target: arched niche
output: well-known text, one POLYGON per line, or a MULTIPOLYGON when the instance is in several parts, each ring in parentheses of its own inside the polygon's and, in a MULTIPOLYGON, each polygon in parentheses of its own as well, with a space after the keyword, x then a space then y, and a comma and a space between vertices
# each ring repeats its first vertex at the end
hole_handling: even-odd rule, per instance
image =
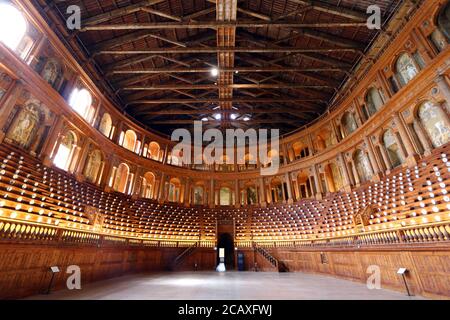
POLYGON ((55 166, 61 169, 68 171, 70 167, 75 154, 75 149, 77 146, 78 137, 73 131, 69 130, 63 134, 56 152, 53 162, 55 166))
POLYGON ((30 150, 31 147, 40 142, 35 139, 43 139, 42 134, 39 138, 38 132, 43 128, 45 120, 45 116, 40 107, 38 101, 29 101, 23 106, 18 106, 6 133, 6 137, 5 140, 14 144, 26 150, 30 150))
POLYGON ((88 153, 83 171, 83 175, 87 181, 95 184, 99 182, 100 176, 102 172, 104 164, 104 161, 102 153, 99 149, 93 149, 88 153))
POLYGON ((113 190, 118 192, 125 193, 126 193, 126 189, 127 187, 130 174, 130 169, 128 165, 124 163, 121 163, 117 168, 116 172, 113 186, 113 190))
POLYGON ((417 115, 421 123, 434 147, 439 147, 445 144, 450 141, 450 123, 448 117, 446 113, 441 106, 435 104, 429 101, 424 101, 417 109, 417 115))
POLYGON ((141 183, 141 190, 140 188, 141 196, 142 198, 146 198, 150 199, 154 197, 155 181, 156 179, 154 173, 150 172, 146 172, 142 178, 141 183))
POLYGON ((384 147, 386 150, 390 161, 392 166, 394 168, 400 165, 404 162, 404 159, 400 149, 402 147, 400 146, 399 146, 395 137, 395 133, 390 129, 389 129, 384 132, 382 139, 384 147))
POLYGON ((112 119, 109 113, 104 113, 101 119, 99 126, 99 131, 104 135, 109 138, 112 130, 112 119))
POLYGON ((372 177, 373 174, 370 162, 366 153, 359 149, 354 152, 353 159, 355 164, 355 168, 361 182, 365 182, 369 181, 372 177))
POLYGON ((122 146, 127 149, 133 152, 134 152, 136 146, 137 136, 134 130, 129 129, 129 130, 126 131, 124 135, 123 140, 122 146))
POLYGON ((169 180, 169 185, 168 198, 169 202, 178 202, 180 201, 181 191, 181 181, 177 178, 173 178, 169 180))
POLYGON ((416 64, 414 60, 409 53, 403 52, 397 59, 395 66, 395 71, 396 77, 401 87, 405 86, 408 83, 419 73, 419 69, 416 64))

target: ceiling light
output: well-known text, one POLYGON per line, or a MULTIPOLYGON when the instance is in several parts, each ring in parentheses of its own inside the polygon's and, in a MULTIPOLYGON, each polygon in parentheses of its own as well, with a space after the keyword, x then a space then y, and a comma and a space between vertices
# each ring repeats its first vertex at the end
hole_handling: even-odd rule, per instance
POLYGON ((232 120, 236 120, 238 118, 238 114, 231 114, 230 117, 232 120))
POLYGON ((209 118, 205 117, 200 120, 202 121, 208 121, 208 119, 209 118))
POLYGON ((217 68, 212 68, 211 71, 211 75, 215 77, 219 75, 218 74, 219 72, 217 68))
POLYGON ((248 121, 251 119, 247 116, 243 118, 244 121, 248 121))
POLYGON ((214 117, 216 120, 221 120, 222 116, 222 115, 218 113, 219 114, 215 114, 214 117))

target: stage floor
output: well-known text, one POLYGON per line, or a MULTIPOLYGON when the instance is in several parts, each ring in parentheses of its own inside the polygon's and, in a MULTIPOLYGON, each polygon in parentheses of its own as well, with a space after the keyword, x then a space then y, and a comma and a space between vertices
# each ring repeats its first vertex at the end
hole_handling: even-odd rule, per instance
POLYGON ((84 285, 81 290, 63 290, 47 295, 32 296, 28 299, 85 299, 92 300, 114 299, 125 300, 129 299, 146 300, 240 300, 248 299, 253 300, 268 300, 317 299, 332 300, 341 299, 350 300, 354 299, 375 300, 386 299, 391 300, 424 299, 420 297, 408 297, 404 293, 381 289, 377 290, 369 290, 365 284, 320 275, 299 273, 238 272, 217 273, 213 272, 175 272, 169 273, 141 274, 121 277, 84 285))

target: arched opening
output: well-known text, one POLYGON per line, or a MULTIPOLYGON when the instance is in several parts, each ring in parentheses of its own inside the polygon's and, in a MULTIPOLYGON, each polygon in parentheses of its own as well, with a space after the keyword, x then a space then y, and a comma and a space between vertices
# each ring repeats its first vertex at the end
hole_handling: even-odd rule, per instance
POLYGON ((40 73, 43 79, 50 84, 53 88, 57 89, 57 86, 62 76, 61 64, 57 61, 54 59, 48 59, 42 69, 41 73, 40 73))
POLYGON ((325 166, 325 174, 329 192, 337 192, 341 190, 343 186, 342 177, 342 175, 340 169, 334 164, 336 163, 330 163, 329 165, 325 166))
POLYGON ((55 156, 53 162, 55 166, 66 171, 69 170, 74 154, 75 149, 77 141, 76 135, 71 131, 67 131, 63 137, 59 145, 55 156))
POLYGON ((204 189, 203 185, 198 185, 194 187, 193 192, 193 204, 196 205, 204 205, 204 189))
POLYGON ((342 118, 342 124, 346 131, 347 135, 349 135, 355 131, 356 131, 358 127, 354 116, 353 113, 349 112, 345 112, 342 118))
POLYGON ((445 50, 447 46, 450 39, 450 2, 447 3, 440 11, 438 15, 436 23, 437 29, 433 31, 431 35, 430 34, 430 39, 432 43, 438 52, 441 52, 445 50))
POLYGON ((125 193, 126 191, 127 186, 130 172, 129 166, 125 163, 121 163, 117 169, 116 173, 115 178, 113 189, 118 192, 125 193))
POLYGON ((111 133, 112 127, 112 119, 109 113, 104 113, 100 122, 99 129, 100 132, 104 135, 109 138, 111 133))
POLYGON ((450 141, 450 123, 447 114, 440 106, 428 101, 421 104, 418 109, 418 115, 421 122, 424 128, 434 147, 438 147, 443 145, 450 141))
POLYGON ((297 142, 292 145, 293 155, 295 160, 309 156, 309 148, 306 146, 301 142, 297 142))
POLYGON ((74 110, 87 121, 90 121, 94 114, 94 109, 92 105, 92 97, 89 91, 85 89, 77 89, 76 87, 73 91, 69 100, 69 104, 72 108, 74 110))
POLYGON ((234 269, 234 241, 232 235, 229 233, 223 233, 218 235, 217 254, 217 264, 219 264, 219 254, 220 248, 223 248, 225 252, 225 265, 227 270, 231 270, 234 269))
POLYGON ((366 105, 365 103, 365 108, 363 108, 364 113, 367 119, 373 115, 379 110, 380 110, 383 105, 383 100, 378 89, 374 88, 370 88, 367 93, 365 99, 366 105))
MULTIPOLYGON (((247 205, 253 205, 257 204, 257 191, 255 186, 254 185, 250 185, 245 187, 245 200, 247 205)), ((244 201, 244 198, 243 199, 244 201)))
POLYGON ((181 184, 180 180, 176 178, 172 178, 169 182, 169 187, 168 198, 169 202, 178 202, 180 201, 181 189, 181 184))
POLYGON ((142 183, 141 188, 141 197, 144 198, 152 199, 154 196, 155 176, 152 172, 148 172, 143 175, 141 183, 142 183))
POLYGON ((224 206, 231 206, 232 204, 232 193, 230 188, 228 187, 221 187, 219 191, 219 205, 224 206))
POLYGON ((102 154, 100 150, 96 149, 97 150, 91 150, 88 155, 87 158, 84 168, 83 173, 84 176, 87 181, 93 183, 98 183, 99 181, 100 176, 103 164, 103 159, 102 154))
POLYGON ((270 190, 271 194, 270 195, 273 203, 281 202, 284 200, 282 183, 280 179, 276 178, 273 178, 270 185, 271 186, 270 190))
POLYGON ((37 132, 38 132, 43 120, 41 114, 40 114, 38 105, 32 102, 30 102, 25 106, 19 109, 10 125, 6 134, 6 141, 11 142, 22 148, 28 150, 34 143, 37 137, 37 132))
POLYGON ((388 155, 390 161, 392 166, 394 168, 402 164, 404 160, 400 150, 400 146, 398 144, 393 132, 389 129, 383 135, 383 143, 388 155))
POLYGON ((156 142, 151 142, 149 145, 148 151, 149 155, 150 158, 157 161, 159 160, 160 150, 160 145, 156 142))
POLYGON ((131 129, 126 131, 124 136, 122 146, 127 149, 133 152, 134 152, 136 144, 137 137, 136 133, 132 130, 131 129))
POLYGON ((372 171, 370 162, 366 154, 361 150, 357 150, 354 155, 353 159, 356 167, 356 171, 362 183, 366 182, 370 180, 372 176, 372 171))
POLYGON ((13 6, 5 3, 1 3, 0 6, 0 41, 4 43, 8 47, 15 52, 18 48, 25 36, 27 31, 27 21, 19 10, 13 6))
POLYGON ((396 62, 395 67, 396 76, 398 81, 402 87, 411 81, 418 73, 418 68, 413 60, 408 53, 404 53, 399 56, 399 57, 396 62))
POLYGON ((303 172, 300 172, 297 176, 297 187, 298 189, 296 193, 297 193, 297 198, 300 199, 309 198, 313 196, 313 194, 311 186, 310 181, 307 174, 303 172))

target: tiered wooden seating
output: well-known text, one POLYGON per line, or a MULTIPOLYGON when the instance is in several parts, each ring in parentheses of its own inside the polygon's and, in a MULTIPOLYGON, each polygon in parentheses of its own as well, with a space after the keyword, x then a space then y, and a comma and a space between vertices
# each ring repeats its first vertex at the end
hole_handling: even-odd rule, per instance
MULTIPOLYGON (((450 145, 437 150, 414 168, 398 168, 378 182, 365 185, 348 193, 334 193, 321 200, 306 199, 294 204, 273 204, 266 208, 256 207, 237 208, 229 207, 208 208, 198 206, 188 207, 178 204, 161 203, 148 199, 135 199, 119 193, 104 191, 88 183, 80 183, 71 175, 59 169, 45 167, 36 158, 3 143, 0 147, 0 189, 2 196, 0 200, 0 217, 17 223, 16 228, 26 228, 26 223, 32 223, 45 229, 45 235, 53 237, 57 230, 64 230, 61 236, 67 239, 75 238, 88 243, 98 239, 98 232, 87 216, 86 207, 94 207, 104 218, 101 233, 105 235, 104 241, 118 241, 120 236, 135 240, 126 242, 148 245, 161 245, 174 246, 173 241, 183 242, 187 246, 199 241, 214 242, 216 238, 216 220, 234 220, 236 241, 243 243, 247 241, 280 241, 286 243, 290 241, 307 241, 316 245, 353 243, 353 236, 362 232, 354 216, 368 212, 368 224, 363 228, 365 232, 386 232, 383 237, 395 243, 402 240, 395 230, 405 228, 403 241, 428 241, 432 239, 450 240, 448 226, 433 226, 429 229, 410 231, 410 227, 418 227, 449 220, 450 200, 450 160, 450 145), (321 239, 332 239, 323 243, 321 239)), ((378 243, 380 238, 375 239, 369 234, 357 238, 362 243, 378 243)))

